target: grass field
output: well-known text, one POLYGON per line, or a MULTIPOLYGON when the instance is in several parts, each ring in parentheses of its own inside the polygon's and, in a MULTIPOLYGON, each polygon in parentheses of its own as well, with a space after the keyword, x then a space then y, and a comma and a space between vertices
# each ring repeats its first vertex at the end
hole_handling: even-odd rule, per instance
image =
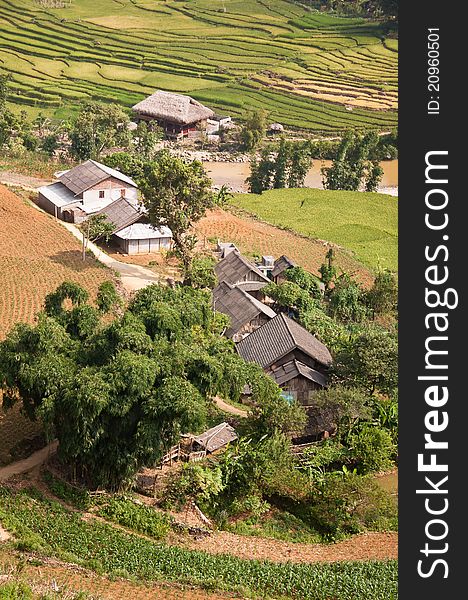
POLYGON ((239 117, 246 108, 267 108, 272 118, 288 126, 326 133, 340 131, 348 127, 385 129, 396 125, 398 43, 393 39, 386 39, 383 25, 362 19, 341 18, 308 11, 299 4, 280 0, 80 0, 63 1, 64 8, 46 8, 54 3, 44 0, 3 0, 0 4, 0 69, 13 76, 11 102, 23 106, 33 113, 40 109, 61 118, 71 114, 80 100, 93 99, 118 102, 129 107, 157 88, 190 94, 217 110, 239 117))
POLYGON ((312 238, 329 241, 353 252, 356 258, 374 270, 378 268, 387 268, 397 271, 398 232, 397 228, 398 198, 389 195, 373 193, 338 191, 329 191, 307 188, 286 190, 271 190, 260 195, 250 194, 236 194, 234 201, 235 205, 274 225, 292 230, 312 238))

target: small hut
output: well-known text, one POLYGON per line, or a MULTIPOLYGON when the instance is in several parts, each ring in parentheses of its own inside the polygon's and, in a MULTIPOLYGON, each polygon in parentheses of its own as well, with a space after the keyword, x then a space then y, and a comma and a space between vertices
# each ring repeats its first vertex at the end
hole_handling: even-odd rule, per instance
POLYGON ((236 440, 238 437, 234 428, 226 422, 224 422, 206 431, 202 434, 193 438, 192 443, 192 452, 204 452, 207 454, 211 454, 219 450, 224 447, 229 443, 236 440))
POLYGON ((201 128, 206 128, 207 120, 214 116, 214 112, 196 100, 188 96, 180 94, 158 90, 150 96, 133 106, 132 109, 136 121, 156 121, 164 130, 167 137, 174 139, 188 136, 191 132, 195 132, 201 128))

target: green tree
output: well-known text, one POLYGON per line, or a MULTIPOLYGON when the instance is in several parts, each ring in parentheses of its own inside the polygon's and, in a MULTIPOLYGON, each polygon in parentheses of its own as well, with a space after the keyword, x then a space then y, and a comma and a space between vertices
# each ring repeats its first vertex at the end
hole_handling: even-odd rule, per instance
POLYGON ((85 260, 87 247, 89 242, 95 242, 103 238, 107 243, 115 231, 115 225, 107 219, 107 215, 101 214, 97 215, 92 215, 85 220, 80 228, 83 234, 82 251, 82 259, 85 260))
POLYGON ((398 287, 396 279, 393 273, 387 270, 378 272, 372 287, 366 294, 366 300, 368 305, 375 315, 382 315, 396 310, 398 298, 398 287))
POLYGON ((149 162, 142 156, 134 153, 126 152, 117 152, 103 158, 102 162, 106 165, 114 169, 118 170, 122 173, 130 177, 138 184, 144 177, 145 165, 149 162))
POLYGON ((362 184, 367 191, 376 191, 383 175, 383 171, 376 160, 372 161, 369 157, 376 149, 379 143, 379 137, 374 131, 361 135, 348 131, 343 138, 337 152, 337 155, 331 166, 322 168, 323 184, 326 189, 333 190, 344 190, 357 191, 362 184))
POLYGON ((215 287, 217 283, 216 275, 214 269, 216 262, 212 257, 204 256, 196 256, 192 259, 191 264, 190 271, 185 275, 188 282, 195 288, 209 288, 211 289, 215 287))
POLYGON ((336 281, 334 286, 329 295, 329 311, 332 317, 342 322, 360 322, 364 320, 367 315, 367 309, 365 303, 365 294, 357 282, 352 279, 348 274, 343 273, 336 281))
POLYGON ((240 139, 244 149, 250 151, 257 147, 258 145, 264 138, 266 133, 268 113, 262 109, 256 110, 247 113, 244 117, 244 122, 240 134, 240 139))
POLYGON ((155 147, 158 141, 162 139, 164 135, 162 129, 152 124, 149 124, 141 120, 137 127, 133 133, 133 137, 134 151, 136 155, 144 159, 149 160, 153 158, 155 154, 155 147))
POLYGON ((326 252, 326 262, 322 264, 319 270, 321 276, 321 280, 324 285, 325 291, 326 293, 329 289, 337 273, 336 268, 334 265, 335 255, 332 247, 326 252))
POLYGON ((351 340, 335 357, 335 370, 337 378, 347 385, 355 385, 367 390, 372 394, 377 390, 385 394, 390 394, 394 392, 397 386, 398 370, 398 353, 397 340, 394 334, 379 327, 367 327, 362 333, 351 340))
POLYGON ((171 229, 175 248, 181 260, 185 273, 190 271, 193 250, 196 240, 195 236, 189 232, 193 225, 203 217, 208 209, 215 207, 215 197, 211 189, 212 182, 206 173, 201 162, 197 161, 187 163, 165 151, 161 151, 157 156, 156 160, 145 167, 144 176, 140 182, 140 187, 151 224, 157 226, 166 225, 171 229))
POLYGON ((251 193, 261 193, 269 189, 273 189, 297 187, 302 187, 306 176, 312 165, 311 144, 300 142, 292 142, 282 138, 278 147, 269 146, 263 149, 258 160, 254 155, 251 161, 251 175, 246 179, 251 193))
POLYGON ((65 283, 46 299, 46 311, 40 314, 36 326, 18 324, 0 345, 0 382, 6 404, 21 401, 31 417, 40 417, 59 442, 59 455, 65 467, 82 478, 90 485, 117 489, 127 486, 141 466, 154 464, 178 440, 181 432, 198 431, 204 427, 208 401, 216 394, 238 394, 248 382, 252 382, 256 402, 269 407, 269 402, 280 401, 279 388, 257 365, 248 365, 237 354, 231 342, 218 334, 209 293, 181 286, 175 289, 151 285, 137 293, 128 309, 110 322, 101 318, 100 312, 87 303, 87 293, 74 284, 65 283))
POLYGON ((284 275, 287 280, 296 284, 314 298, 319 299, 321 298, 320 281, 317 277, 307 271, 302 267, 297 266, 289 268, 285 271, 284 275))
POLYGON ((103 151, 114 146, 127 147, 130 140, 130 136, 128 128, 129 118, 126 112, 117 104, 88 103, 84 105, 78 116, 72 125, 70 134, 71 146, 70 150, 73 157, 79 160, 98 159, 103 151))

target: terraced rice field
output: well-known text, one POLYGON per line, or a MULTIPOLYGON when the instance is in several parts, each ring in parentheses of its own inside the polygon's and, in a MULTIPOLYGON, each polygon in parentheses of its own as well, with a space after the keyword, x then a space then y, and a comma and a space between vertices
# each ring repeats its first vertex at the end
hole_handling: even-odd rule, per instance
POLYGON ((263 107, 270 112, 271 119, 289 126, 324 133, 341 131, 349 127, 386 129, 396 124, 398 47, 395 39, 386 39, 383 25, 360 19, 341 18, 309 11, 298 3, 277 0, 62 0, 63 8, 47 8, 56 3, 45 0, 1 0, 0 5, 0 71, 11 73, 13 78, 11 102, 22 105, 31 112, 42 110, 59 117, 68 116, 82 100, 93 99, 118 102, 129 107, 157 89, 188 93, 217 110, 238 117, 245 109, 263 107))

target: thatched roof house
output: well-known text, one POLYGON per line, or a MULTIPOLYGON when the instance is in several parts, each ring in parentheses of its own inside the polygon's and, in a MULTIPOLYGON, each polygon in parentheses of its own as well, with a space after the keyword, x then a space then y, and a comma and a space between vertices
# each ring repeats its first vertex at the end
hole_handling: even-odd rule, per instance
POLYGON ((163 128, 170 137, 176 137, 180 135, 188 135, 189 131, 196 129, 197 125, 202 124, 206 124, 206 120, 214 116, 214 112, 190 96, 159 90, 132 107, 136 119, 148 121, 155 120, 163 128))

